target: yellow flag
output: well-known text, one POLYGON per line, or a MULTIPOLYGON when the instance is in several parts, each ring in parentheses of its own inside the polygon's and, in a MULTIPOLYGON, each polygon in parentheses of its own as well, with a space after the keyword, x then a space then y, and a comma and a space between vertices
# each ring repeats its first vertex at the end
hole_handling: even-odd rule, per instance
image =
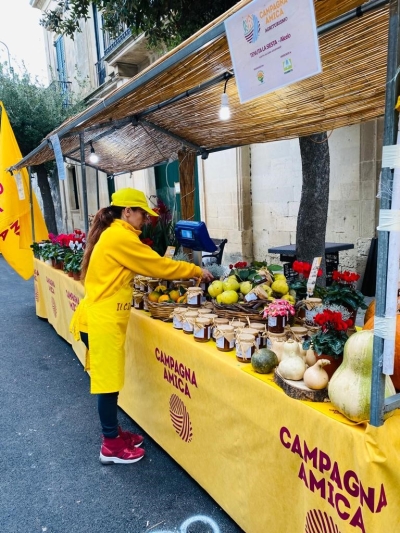
MULTIPOLYGON (((0 101, 0 251, 6 260, 15 271, 25 279, 29 279, 33 274, 33 253, 30 247, 33 241, 32 234, 31 212, 29 188, 29 177, 26 168, 12 174, 6 170, 21 160, 22 156, 9 121, 4 105, 0 101)), ((35 242, 48 238, 48 231, 35 195, 32 192, 32 198, 34 218, 35 242)))

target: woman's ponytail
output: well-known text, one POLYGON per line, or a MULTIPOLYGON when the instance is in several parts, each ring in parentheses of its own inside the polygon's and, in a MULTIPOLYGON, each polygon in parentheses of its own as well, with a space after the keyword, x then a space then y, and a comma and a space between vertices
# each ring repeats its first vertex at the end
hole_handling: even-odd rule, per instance
POLYGON ((91 255, 95 246, 104 230, 108 228, 115 219, 120 219, 122 213, 123 207, 113 206, 109 206, 99 210, 96 214, 94 218, 87 238, 86 245, 81 268, 81 280, 84 280, 86 275, 91 255))

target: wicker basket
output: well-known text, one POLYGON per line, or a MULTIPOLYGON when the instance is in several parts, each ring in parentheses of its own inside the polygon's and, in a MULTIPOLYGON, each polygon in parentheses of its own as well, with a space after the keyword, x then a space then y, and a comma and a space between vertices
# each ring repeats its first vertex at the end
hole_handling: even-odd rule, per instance
POLYGON ((187 307, 187 304, 177 303, 173 303, 161 302, 163 303, 152 302, 145 296, 148 310, 152 318, 159 319, 165 322, 169 322, 172 321, 172 314, 175 308, 182 307, 187 307))
POLYGON ((230 320, 235 319, 243 319, 247 320, 247 316, 250 321, 255 321, 263 323, 267 323, 267 319, 263 319, 262 314, 266 302, 263 300, 254 300, 254 301, 238 304, 224 304, 226 305, 218 304, 213 300, 213 308, 215 313, 221 318, 226 318, 230 320))

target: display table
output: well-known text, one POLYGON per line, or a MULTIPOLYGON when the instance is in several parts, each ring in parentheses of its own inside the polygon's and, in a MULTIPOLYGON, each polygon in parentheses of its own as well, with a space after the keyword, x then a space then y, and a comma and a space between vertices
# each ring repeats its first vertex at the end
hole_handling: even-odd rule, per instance
MULTIPOLYGON (((120 395, 120 406, 201 485, 247 533, 343 533, 347 532, 382 533, 400 531, 400 415, 398 411, 380 428, 364 425, 354 426, 333 409, 330 403, 319 404, 291 399, 273 383, 272 375, 262 376, 254 373, 248 365, 237 362, 233 353, 220 353, 213 342, 197 343, 192 336, 174 329, 171 324, 152 319, 146 312, 132 310, 127 336, 125 385, 120 395)), ((79 358, 83 362, 84 352, 82 343, 73 343, 67 329, 74 307, 83 293, 83 285, 39 261, 35 261, 35 290, 37 314, 49 320, 59 334, 72 344, 79 358)))

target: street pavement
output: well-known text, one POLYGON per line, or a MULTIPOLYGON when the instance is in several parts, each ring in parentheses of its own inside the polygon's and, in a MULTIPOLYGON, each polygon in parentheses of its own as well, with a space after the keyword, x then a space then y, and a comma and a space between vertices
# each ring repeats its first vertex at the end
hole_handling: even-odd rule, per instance
POLYGON ((89 394, 89 379, 69 344, 64 341, 47 322, 36 317, 34 299, 33 280, 25 281, 14 272, 0 255, 0 395, 2 402, 0 409, 0 533, 7 533, 227 533, 243 532, 207 493, 172 459, 121 410, 120 421, 124 428, 144 434, 146 455, 142 461, 132 465, 102 466, 99 461, 100 433, 95 396, 89 394))

